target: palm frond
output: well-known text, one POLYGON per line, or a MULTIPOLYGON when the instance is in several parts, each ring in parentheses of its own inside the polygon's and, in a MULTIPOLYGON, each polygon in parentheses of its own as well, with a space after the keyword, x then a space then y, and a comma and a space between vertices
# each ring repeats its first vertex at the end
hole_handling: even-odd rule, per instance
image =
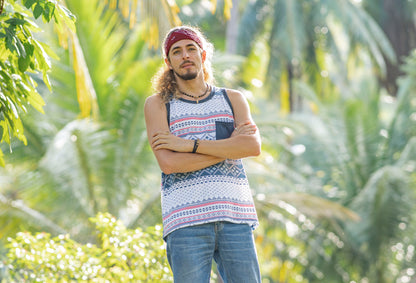
POLYGON ((267 16, 269 12, 270 8, 266 0, 262 0, 258 1, 249 1, 240 21, 240 27, 238 33, 238 41, 237 50, 239 54, 247 56, 250 52, 257 36, 259 36, 265 28, 262 23, 267 16))
POLYGON ((394 105, 393 116, 387 128, 388 134, 387 143, 386 147, 390 157, 393 158, 396 152, 400 152, 405 147, 408 140, 416 136, 416 127, 414 121, 415 119, 414 114, 416 110, 416 107, 414 103, 409 103, 415 95, 416 61, 416 54, 414 53, 407 58, 405 63, 402 68, 406 75, 399 80, 399 89, 397 95, 397 101, 394 105))
POLYGON ((397 160, 396 165, 402 168, 406 171, 410 173, 416 171, 416 137, 412 137, 408 142, 404 148, 400 155, 400 158, 397 160))
POLYGON ((101 163, 106 157, 105 147, 111 136, 107 131, 100 131, 98 125, 88 120, 75 120, 58 132, 40 163, 40 167, 48 172, 54 180, 56 184, 60 184, 59 189, 64 191, 67 194, 71 195, 71 202, 68 203, 69 207, 77 207, 80 214, 88 217, 92 217, 99 211, 105 208, 105 203, 102 203, 102 196, 100 195, 99 184, 96 179, 97 173, 100 169, 101 163))
POLYGON ((285 208, 285 203, 296 209, 298 212, 303 214, 310 218, 313 218, 317 220, 332 220, 351 221, 356 222, 361 218, 353 211, 335 202, 305 193, 295 192, 286 192, 288 193, 271 194, 267 196, 267 200, 265 200, 266 203, 279 206, 281 208, 285 208))
POLYGON ((285 56, 291 60, 293 59, 300 60, 302 57, 305 46, 306 41, 305 24, 303 23, 302 8, 302 4, 297 1, 286 0, 284 1, 280 1, 281 6, 276 8, 281 11, 276 17, 281 17, 280 26, 277 30, 278 34, 276 37, 278 40, 278 44, 282 50, 285 56))
POLYGON ((358 7, 347 0, 340 0, 336 1, 331 1, 328 3, 331 10, 341 22, 349 23, 347 29, 352 36, 352 46, 356 46, 357 43, 367 47, 372 57, 384 75, 386 71, 386 63, 383 54, 385 54, 390 60, 395 61, 395 56, 390 44, 386 37, 370 16, 360 7, 358 7))
POLYGON ((357 247, 364 244, 368 245, 368 250, 373 258, 377 258, 383 247, 388 243, 389 239, 394 238, 397 234, 399 230, 399 225, 408 214, 409 209, 413 202, 406 190, 408 183, 408 178, 401 169, 391 166, 386 166, 374 172, 361 192, 359 193, 350 207, 360 215, 362 220, 358 223, 352 223, 347 226, 348 230, 351 235, 350 239, 356 241, 357 247))
POLYGON ((155 48, 159 47, 165 33, 173 26, 177 26, 181 24, 181 19, 177 16, 180 10, 175 1, 159 0, 141 0, 141 22, 144 23, 146 32, 144 33, 148 36, 143 37, 149 44, 151 47, 155 48))
POLYGON ((84 56, 77 37, 75 34, 72 34, 72 46, 73 52, 74 66, 76 81, 77 96, 81 112, 80 114, 82 118, 88 118, 92 114, 93 119, 97 120, 99 112, 98 114, 97 96, 89 72, 88 68, 86 64, 84 56))
MULTIPOLYGON (((26 205, 23 200, 11 200, 7 199, 7 197, 0 193, 0 205, 4 211, 6 209, 10 211, 7 213, 8 217, 16 217, 20 218, 26 222, 30 222, 35 225, 42 229, 45 229, 53 233, 58 234, 67 234, 67 231, 52 221, 47 216, 40 212, 26 205)), ((7 232, 7 229, 3 229, 2 233, 7 232)))

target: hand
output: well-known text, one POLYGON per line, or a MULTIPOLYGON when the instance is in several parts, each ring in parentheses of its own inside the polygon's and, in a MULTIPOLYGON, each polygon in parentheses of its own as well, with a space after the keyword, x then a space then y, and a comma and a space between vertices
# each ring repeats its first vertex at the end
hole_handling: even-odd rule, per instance
POLYGON ((178 152, 190 152, 192 149, 193 145, 193 141, 180 138, 172 134, 168 131, 159 131, 154 134, 151 141, 151 146, 154 150, 167 149, 178 152))
POLYGON ((256 125, 251 123, 252 122, 246 122, 237 126, 234 130, 231 136, 242 135, 254 135, 257 131, 257 127, 256 125))

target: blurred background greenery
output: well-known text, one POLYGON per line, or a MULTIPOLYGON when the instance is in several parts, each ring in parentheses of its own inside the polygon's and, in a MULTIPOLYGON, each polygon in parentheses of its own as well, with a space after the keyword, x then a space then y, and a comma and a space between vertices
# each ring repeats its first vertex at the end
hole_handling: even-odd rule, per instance
POLYGON ((68 234, 77 241, 83 244, 96 241, 95 226, 88 220, 101 212, 111 213, 129 229, 150 227, 160 223, 160 171, 147 142, 143 112, 144 99, 152 94, 151 78, 161 65, 160 41, 169 28, 182 23, 199 26, 216 48, 213 63, 217 85, 241 90, 250 102, 254 118, 262 135, 262 155, 245 161, 261 224, 255 232, 262 272, 263 282, 300 282, 399 283, 416 282, 415 230, 416 154, 416 1, 408 0, 96 0, 64 0, 49 9, 47 0, 2 0, 3 12, 0 16, 0 87, 2 122, 2 142, 4 165, 0 170, 0 256, 5 257, 7 239, 22 231, 68 234), (34 39, 24 29, 19 33, 22 22, 9 20, 18 17, 30 21, 34 39), (13 97, 19 111, 14 111, 6 97, 13 97), (15 79, 27 77, 29 89, 15 79))

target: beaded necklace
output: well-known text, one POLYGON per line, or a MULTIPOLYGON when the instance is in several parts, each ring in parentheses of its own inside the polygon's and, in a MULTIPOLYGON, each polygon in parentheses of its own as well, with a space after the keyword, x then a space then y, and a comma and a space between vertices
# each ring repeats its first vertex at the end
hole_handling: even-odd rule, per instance
POLYGON ((194 96, 186 93, 180 90, 178 91, 182 94, 189 97, 196 99, 196 103, 198 104, 200 99, 201 98, 206 95, 206 94, 210 88, 210 87, 207 83, 206 85, 206 89, 204 93, 198 96, 194 96))

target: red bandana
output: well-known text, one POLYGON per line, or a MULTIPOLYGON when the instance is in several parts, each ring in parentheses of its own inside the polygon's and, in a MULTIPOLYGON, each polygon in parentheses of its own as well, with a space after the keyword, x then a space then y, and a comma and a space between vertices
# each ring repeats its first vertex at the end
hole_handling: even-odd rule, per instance
POLYGON ((199 47, 203 49, 203 44, 201 40, 196 33, 191 30, 187 29, 179 29, 172 32, 171 33, 167 39, 166 38, 164 49, 166 57, 167 56, 173 44, 180 40, 189 39, 195 41, 199 46, 199 47))

